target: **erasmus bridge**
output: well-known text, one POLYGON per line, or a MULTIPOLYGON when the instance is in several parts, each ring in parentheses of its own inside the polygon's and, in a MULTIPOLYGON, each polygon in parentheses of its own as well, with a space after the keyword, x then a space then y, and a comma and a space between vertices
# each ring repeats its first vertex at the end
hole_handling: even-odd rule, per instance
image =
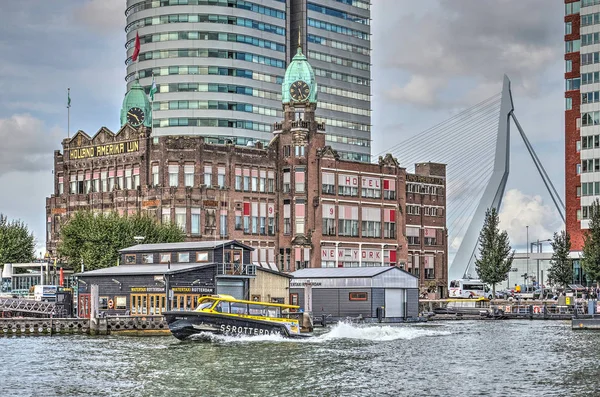
MULTIPOLYGON (((561 218, 565 222, 565 206, 528 139, 515 114, 509 77, 504 76, 502 91, 490 97, 452 117, 387 149, 407 171, 413 169, 416 162, 431 161, 447 164, 447 177, 446 195, 447 205, 446 216, 447 220, 449 253, 455 253, 453 260, 449 263, 448 280, 460 279, 473 274, 475 258, 478 251, 478 240, 480 231, 484 224, 486 209, 494 207, 499 213, 510 169, 510 151, 511 123, 515 126, 561 218)), ((372 158, 378 158, 382 153, 372 158)))

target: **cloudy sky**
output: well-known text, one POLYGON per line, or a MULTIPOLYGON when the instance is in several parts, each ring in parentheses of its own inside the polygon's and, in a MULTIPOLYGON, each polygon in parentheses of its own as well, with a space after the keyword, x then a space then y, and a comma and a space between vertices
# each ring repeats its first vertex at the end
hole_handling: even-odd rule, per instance
MULTIPOLYGON (((512 80, 516 114, 559 191, 564 192, 563 107, 563 2, 542 0, 372 0, 373 154, 381 153, 392 142, 400 142, 501 91, 502 75, 507 74, 512 80)), ((81 129, 93 135, 102 125, 114 130, 119 128, 119 112, 125 89, 124 0, 22 0, 18 2, 2 2, 0 17, 0 90, 3 94, 0 98, 0 212, 27 222, 37 238, 40 248, 44 246, 45 197, 52 193, 52 157, 67 133, 66 88, 71 87, 71 132, 81 129)), ((525 245, 525 226, 529 225, 529 239, 546 239, 562 225, 521 141, 513 134, 511 167, 520 171, 511 173, 502 210, 503 227, 508 230, 514 246, 525 245)))

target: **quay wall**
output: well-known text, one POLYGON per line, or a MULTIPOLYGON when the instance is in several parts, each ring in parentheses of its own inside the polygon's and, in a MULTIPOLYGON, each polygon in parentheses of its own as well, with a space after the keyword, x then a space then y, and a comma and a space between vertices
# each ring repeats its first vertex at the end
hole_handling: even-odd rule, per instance
POLYGON ((91 319, 85 318, 0 318, 0 336, 29 336, 81 334, 96 335, 127 335, 138 336, 171 335, 168 326, 163 316, 117 316, 91 319))

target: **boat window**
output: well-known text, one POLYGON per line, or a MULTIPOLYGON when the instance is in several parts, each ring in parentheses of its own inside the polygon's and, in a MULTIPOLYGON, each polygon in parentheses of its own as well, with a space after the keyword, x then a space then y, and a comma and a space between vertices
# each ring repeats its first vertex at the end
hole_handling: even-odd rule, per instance
POLYGON ((460 285, 459 281, 453 280, 450 283, 450 287, 453 288, 458 288, 460 287, 459 283, 460 285))
POLYGON ((266 316, 269 317, 273 317, 277 318, 281 317, 280 312, 280 308, 278 307, 267 307, 266 312, 266 316))
POLYGON ((485 285, 483 284, 464 284, 463 289, 466 290, 479 290, 483 291, 485 287, 485 285))
POLYGON ((261 316, 265 316, 266 314, 266 307, 262 305, 249 305, 249 313, 250 315, 261 316))
POLYGON ((204 301, 199 305, 197 309, 200 310, 207 309, 211 307, 214 303, 214 300, 207 300, 205 301, 204 301))
POLYGON ((215 309, 217 312, 226 313, 230 313, 230 306, 229 302, 224 301, 220 301, 215 307, 215 309))
POLYGON ((248 305, 244 303, 231 302, 230 304, 231 308, 231 313, 236 314, 247 314, 248 312, 248 305))

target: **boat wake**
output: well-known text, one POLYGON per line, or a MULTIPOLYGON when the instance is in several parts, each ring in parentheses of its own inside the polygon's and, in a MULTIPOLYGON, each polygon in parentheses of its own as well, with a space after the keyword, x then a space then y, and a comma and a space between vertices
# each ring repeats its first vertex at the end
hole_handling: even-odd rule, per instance
POLYGON ((452 332, 411 325, 400 325, 396 326, 384 325, 358 325, 350 323, 340 322, 332 327, 323 334, 318 334, 311 338, 291 339, 278 335, 259 335, 255 336, 245 335, 235 336, 211 334, 212 333, 202 333, 192 336, 193 340, 221 343, 275 342, 302 343, 324 343, 343 339, 379 342, 399 340, 409 340, 421 337, 449 336, 452 332))

